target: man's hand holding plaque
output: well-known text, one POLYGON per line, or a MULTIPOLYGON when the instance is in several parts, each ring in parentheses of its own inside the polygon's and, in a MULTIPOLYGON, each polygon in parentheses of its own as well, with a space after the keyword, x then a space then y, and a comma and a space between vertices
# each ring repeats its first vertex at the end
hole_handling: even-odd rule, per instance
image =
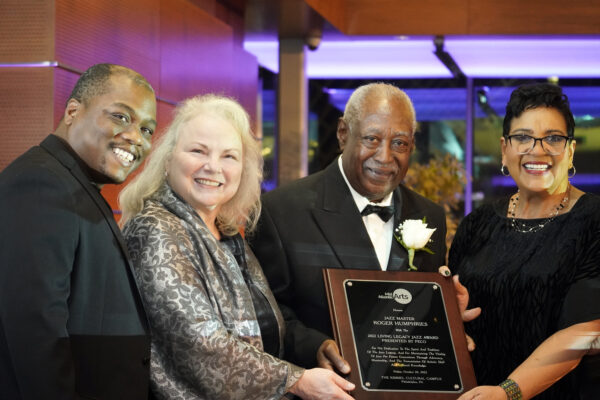
POLYGON ((341 356, 337 343, 333 340, 329 339, 324 341, 317 351, 317 362, 319 367, 331 370, 345 375, 350 373, 351 368, 347 361, 341 356))

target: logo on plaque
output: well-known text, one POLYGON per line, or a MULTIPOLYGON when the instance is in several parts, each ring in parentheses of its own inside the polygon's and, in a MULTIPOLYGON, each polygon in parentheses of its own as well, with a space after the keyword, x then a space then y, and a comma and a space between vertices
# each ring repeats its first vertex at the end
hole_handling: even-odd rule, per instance
POLYGON ((401 288, 399 288, 393 291, 393 299, 397 302, 401 304, 409 304, 412 300, 412 295, 408 290, 401 288))

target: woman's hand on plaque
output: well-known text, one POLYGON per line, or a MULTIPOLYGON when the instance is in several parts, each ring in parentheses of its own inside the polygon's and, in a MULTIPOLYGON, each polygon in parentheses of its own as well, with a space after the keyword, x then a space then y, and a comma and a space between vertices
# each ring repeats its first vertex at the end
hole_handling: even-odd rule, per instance
MULTIPOLYGON (((481 308, 477 307, 472 309, 467 309, 469 298, 469 294, 467 288, 460 283, 458 275, 452 277, 456 295, 457 301, 463 322, 468 322, 473 320, 481 314, 481 308)), ((468 351, 474 351, 476 346, 474 340, 469 335, 465 334, 468 351)), ((451 270, 446 266, 442 266, 437 270, 441 275, 448 278, 451 277, 451 270)))

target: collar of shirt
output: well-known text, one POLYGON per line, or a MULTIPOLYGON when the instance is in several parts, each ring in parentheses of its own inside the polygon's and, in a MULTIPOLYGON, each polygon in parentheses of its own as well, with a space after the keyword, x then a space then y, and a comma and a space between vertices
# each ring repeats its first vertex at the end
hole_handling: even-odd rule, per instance
MULTIPOLYGON (((362 219, 368 234, 371 240, 382 270, 386 270, 391 249, 391 244, 393 236, 393 229, 394 217, 386 222, 382 221, 380 217, 376 214, 363 216, 362 219)), ((360 212, 369 204, 381 206, 388 206, 392 204, 393 192, 387 196, 379 203, 373 203, 363 196, 358 193, 351 185, 345 175, 342 165, 342 155, 338 159, 338 163, 342 176, 348 187, 359 212, 360 212)))

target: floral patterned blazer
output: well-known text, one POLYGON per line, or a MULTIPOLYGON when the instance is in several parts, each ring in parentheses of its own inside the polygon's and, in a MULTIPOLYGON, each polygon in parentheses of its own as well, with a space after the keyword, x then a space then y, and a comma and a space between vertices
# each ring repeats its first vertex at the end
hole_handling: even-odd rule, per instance
MULTIPOLYGON (((151 389, 158 399, 280 399, 301 376, 303 369, 265 353, 250 293, 239 266, 230 251, 215 239, 197 213, 165 184, 151 199, 146 200, 144 210, 125 224, 124 233, 150 323, 152 337, 151 354, 151 389)), ((268 299, 279 323, 280 343, 284 335, 284 322, 258 262, 246 244, 246 256, 250 277, 268 299)))

